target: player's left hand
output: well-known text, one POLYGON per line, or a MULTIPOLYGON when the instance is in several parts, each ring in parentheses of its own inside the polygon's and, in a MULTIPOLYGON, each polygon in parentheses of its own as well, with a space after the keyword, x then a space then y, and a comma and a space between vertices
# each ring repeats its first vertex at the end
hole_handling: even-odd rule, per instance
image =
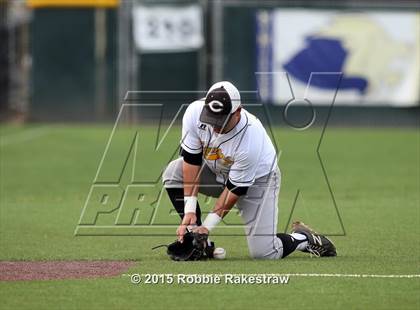
POLYGON ((195 233, 204 234, 208 235, 209 233, 208 229, 206 227, 202 226, 199 226, 195 228, 192 231, 195 233))

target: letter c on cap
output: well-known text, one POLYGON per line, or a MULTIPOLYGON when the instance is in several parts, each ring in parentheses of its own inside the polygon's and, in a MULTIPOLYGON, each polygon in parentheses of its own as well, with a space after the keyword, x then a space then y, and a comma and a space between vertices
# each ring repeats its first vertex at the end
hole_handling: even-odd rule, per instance
POLYGON ((219 113, 223 111, 224 106, 220 101, 214 100, 212 101, 208 104, 208 105, 211 110, 215 113, 219 113))

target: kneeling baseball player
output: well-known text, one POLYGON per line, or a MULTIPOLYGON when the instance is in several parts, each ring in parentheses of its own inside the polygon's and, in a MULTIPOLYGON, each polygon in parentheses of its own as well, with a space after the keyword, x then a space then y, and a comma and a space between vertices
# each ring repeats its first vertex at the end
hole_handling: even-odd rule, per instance
POLYGON ((163 183, 173 205, 183 220, 177 230, 178 241, 168 247, 168 253, 174 260, 191 260, 211 257, 215 245, 206 238, 235 204, 239 210, 244 223, 249 251, 252 258, 269 259, 277 259, 284 258, 294 251, 298 250, 320 256, 336 256, 336 249, 332 242, 324 236, 317 233, 301 222, 293 223, 291 234, 277 233, 278 209, 278 198, 280 187, 281 175, 278 167, 275 149, 261 122, 241 106, 240 92, 232 83, 224 81, 213 85, 203 99, 195 101, 189 105, 183 117, 181 149, 181 157, 171 162, 163 172, 163 183), (197 201, 197 192, 217 198, 214 208, 201 222, 201 211, 197 201))

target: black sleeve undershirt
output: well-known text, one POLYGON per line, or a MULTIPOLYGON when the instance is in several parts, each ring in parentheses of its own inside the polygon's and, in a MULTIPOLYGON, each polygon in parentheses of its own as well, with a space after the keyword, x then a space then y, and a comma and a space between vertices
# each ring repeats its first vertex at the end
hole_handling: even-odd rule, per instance
POLYGON ((227 189, 238 196, 242 196, 246 194, 248 190, 249 187, 240 187, 235 185, 231 183, 229 179, 228 180, 225 187, 229 188, 227 189))
POLYGON ((189 153, 189 152, 182 148, 181 149, 181 155, 186 163, 193 165, 200 166, 201 166, 202 162, 203 151, 197 154, 195 154, 189 153))

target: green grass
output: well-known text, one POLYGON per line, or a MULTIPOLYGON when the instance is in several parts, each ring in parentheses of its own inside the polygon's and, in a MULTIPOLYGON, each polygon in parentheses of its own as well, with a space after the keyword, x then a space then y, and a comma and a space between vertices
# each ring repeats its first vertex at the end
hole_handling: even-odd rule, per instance
MULTIPOLYGON (((420 274, 420 137, 417 129, 345 129, 329 128, 324 136, 320 151, 345 229, 346 235, 332 237, 337 246, 339 257, 332 259, 315 259, 298 252, 281 261, 258 261, 249 259, 245 237, 214 236, 214 242, 227 250, 228 259, 224 261, 177 263, 170 261, 161 250, 151 251, 151 246, 172 241, 174 236, 73 236, 111 130, 111 126, 98 127, 45 125, 26 127, 0 126, 0 260, 128 259, 139 261, 129 272, 148 273, 332 273, 355 274, 420 274)), ((11 282, 0 282, 1 309, 90 308, 176 308, 289 309, 307 307, 318 309, 418 309, 420 305, 420 279, 320 278, 291 277, 289 285, 131 285, 128 278, 122 276, 108 279, 11 282)), ((284 231, 298 189, 300 194, 291 219, 301 219, 328 234, 343 234, 315 151, 322 131, 311 129, 303 132, 274 128, 274 138, 281 150, 280 165, 282 172, 282 186, 280 196, 279 231, 284 231)), ((179 139, 179 127, 172 130, 155 153, 156 130, 150 127, 140 128, 136 166, 127 165, 121 184, 129 184, 133 168, 135 181, 154 181, 174 153, 179 139)), ((100 181, 114 180, 120 171, 132 137, 132 130, 123 128, 118 130, 99 174, 100 181)), ((177 223, 177 217, 169 215, 169 199, 164 195, 155 224, 177 223)), ((161 188, 158 182, 156 187, 146 191, 145 202, 152 202, 161 188)), ((114 213, 98 217, 98 224, 112 223, 115 219, 114 213)), ((238 216, 234 212, 228 219, 228 223, 238 223, 238 216)), ((175 227, 155 232, 175 232, 175 227)), ((201 196, 202 205, 208 210, 212 203, 205 204, 201 196)))

